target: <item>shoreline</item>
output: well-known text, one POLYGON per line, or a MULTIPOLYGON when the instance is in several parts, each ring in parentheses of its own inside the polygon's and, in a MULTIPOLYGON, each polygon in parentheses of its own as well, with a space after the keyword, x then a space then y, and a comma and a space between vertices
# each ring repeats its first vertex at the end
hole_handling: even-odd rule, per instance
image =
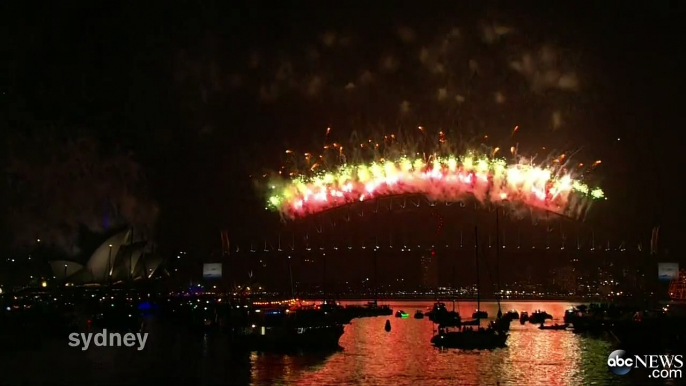
MULTIPOLYGON (((499 300, 501 303, 520 302, 558 302, 581 303, 589 303, 598 302, 600 299, 566 298, 524 299, 506 299, 500 300, 493 298, 479 300, 483 303, 497 303, 499 300)), ((378 298, 377 302, 381 304, 388 302, 397 302, 401 301, 412 302, 442 302, 444 303, 453 302, 453 299, 443 298, 378 298)), ((375 300, 372 298, 335 298, 329 300, 334 300, 340 302, 370 302, 375 300)), ((477 302, 477 299, 473 299, 455 299, 455 303, 477 302)), ((324 299, 315 297, 309 298, 300 298, 301 300, 314 301, 324 301, 324 299)))

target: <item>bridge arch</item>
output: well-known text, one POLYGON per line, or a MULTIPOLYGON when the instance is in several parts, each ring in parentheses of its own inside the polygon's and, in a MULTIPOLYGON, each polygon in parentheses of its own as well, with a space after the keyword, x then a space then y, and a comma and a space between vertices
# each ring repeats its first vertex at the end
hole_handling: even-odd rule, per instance
MULTIPOLYGON (((600 267, 628 258, 635 258, 642 253, 638 243, 579 220, 546 211, 532 210, 526 212, 514 207, 505 208, 482 204, 475 200, 455 202, 434 201, 421 194, 409 195, 395 195, 333 208, 302 218, 283 222, 277 231, 256 235, 248 239, 232 241, 229 253, 236 273, 249 271, 265 277, 264 282, 280 282, 277 287, 288 288, 288 269, 296 270, 296 280, 309 281, 313 288, 325 278, 329 281, 329 288, 336 288, 334 273, 353 267, 359 271, 356 281, 373 276, 375 255, 381 269, 379 283, 383 285, 397 277, 383 271, 397 264, 408 268, 411 261, 417 262, 423 254, 435 253, 448 269, 455 264, 469 271, 473 265, 474 245, 473 228, 478 226, 481 247, 484 251, 484 261, 493 267, 496 244, 495 210, 500 209, 500 236, 503 271, 517 273, 531 266, 544 266, 549 262, 558 262, 566 266, 583 260, 600 267)), ((452 284, 451 280, 444 277, 440 283, 452 284)), ((541 281, 546 273, 539 273, 541 281)), ((535 268, 531 274, 537 275, 535 268)))

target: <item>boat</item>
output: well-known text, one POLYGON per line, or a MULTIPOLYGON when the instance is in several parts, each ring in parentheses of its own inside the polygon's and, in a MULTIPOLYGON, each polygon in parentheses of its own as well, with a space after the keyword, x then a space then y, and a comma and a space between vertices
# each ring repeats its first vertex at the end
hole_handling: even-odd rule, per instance
MULTIPOLYGON (((440 326, 447 327, 458 327, 462 325, 462 321, 461 316, 458 311, 455 310, 455 298, 453 295, 452 304, 452 310, 448 311, 444 303, 438 302, 434 304, 432 321, 440 326)), ((456 268, 453 263, 452 271, 452 275, 455 280, 456 278, 456 268)))
POLYGON ((564 322, 572 324, 576 321, 586 316, 587 306, 583 305, 579 305, 566 310, 564 316, 564 322))
POLYGON ((477 309, 472 315, 472 318, 477 319, 487 319, 488 317, 488 313, 485 311, 477 309))
POLYGON ((478 250, 479 252, 478 245, 478 234, 476 226, 475 228, 475 262, 476 266, 477 286, 477 308, 472 315, 472 319, 484 319, 488 318, 488 313, 480 309, 480 278, 479 267, 478 250))
POLYGON ((407 318, 409 315, 405 312, 402 310, 400 310, 395 313, 395 317, 400 318, 407 318))
POLYGON ((447 326, 452 326, 456 327, 461 325, 461 318, 458 312, 454 311, 448 311, 444 303, 440 302, 436 302, 433 307, 431 311, 427 312, 430 320, 437 324, 447 326))
POLYGON ((375 300, 367 303, 365 307, 367 312, 368 313, 373 316, 389 316, 393 314, 393 310, 387 305, 378 305, 378 302, 375 300))
POLYGON ((511 319, 507 318, 496 318, 498 319, 492 321, 489 323, 489 327, 497 331, 507 332, 510 328, 511 319))
POLYGON ((566 323, 561 325, 557 324, 551 325, 547 325, 541 324, 539 328, 539 329, 544 330, 565 330, 568 326, 568 324, 566 323))
POLYGON ((439 302, 435 302, 431 310, 426 313, 431 321, 432 321, 436 322, 437 320, 442 314, 447 313, 447 309, 445 305, 445 303, 439 302))
MULTIPOLYGON (((472 327, 465 327, 469 324, 479 325, 481 319, 477 317, 474 320, 462 322, 462 326, 456 329, 452 329, 449 327, 439 326, 438 333, 431 338, 431 343, 438 347, 464 349, 468 350, 473 349, 494 349, 500 347, 504 347, 508 336, 506 332, 491 327, 485 328, 477 327, 476 329, 472 327)), ((478 270, 478 232, 475 226, 475 256, 477 260, 477 272, 478 270)), ((479 282, 477 273, 477 296, 479 293, 479 282)), ((481 298, 477 297, 478 304, 481 298)))
POLYGON ((280 327, 280 328, 260 326, 251 327, 246 329, 235 342, 236 347, 244 347, 254 350, 281 350, 304 349, 332 349, 340 347, 338 343, 340 338, 344 332, 344 326, 337 324, 325 325, 305 327, 280 327))
POLYGON ((508 311, 503 317, 507 319, 514 320, 518 320, 520 317, 519 313, 515 309, 508 311))
POLYGON ((678 349, 686 345, 686 334, 683 327, 686 323, 686 307, 683 312, 679 312, 680 305, 672 303, 664 306, 660 309, 616 304, 592 304, 583 310, 577 307, 581 312, 573 321, 574 332, 602 336, 609 334, 622 344, 622 348, 629 348, 640 351, 678 349))
POLYGON ((459 313, 458 312, 453 310, 454 311, 450 311, 446 314, 440 320, 440 324, 442 324, 448 326, 452 326, 456 327, 461 325, 462 323, 461 317, 459 313))
MULTIPOLYGON (((505 333, 509 331, 511 321, 516 313, 516 311, 507 314, 507 317, 503 317, 501 306, 500 297, 497 298, 498 310, 495 320, 490 322, 489 327, 494 330, 501 333, 505 333)), ((500 258, 500 239, 499 216, 499 209, 496 207, 496 253, 498 293, 502 295, 502 290, 500 286, 500 278, 499 274, 500 270, 499 264, 500 258)))
POLYGON ((482 328, 462 327, 460 330, 452 331, 445 329, 439 329, 438 334, 433 337, 431 342, 434 346, 444 348, 454 348, 468 350, 474 350, 493 349, 506 346, 506 342, 508 334, 489 328, 482 328))
POLYGON ((393 310, 387 305, 380 305, 375 301, 371 301, 364 305, 349 305, 345 306, 344 310, 344 314, 350 319, 365 317, 388 316, 393 316, 393 310))
POLYGON ((359 317, 360 313, 348 308, 341 306, 339 302, 335 300, 326 300, 319 304, 318 306, 320 310, 331 315, 340 323, 345 325, 350 323, 355 317, 359 317))
POLYGON ((533 324, 538 324, 543 323, 546 321, 544 320, 552 319, 552 315, 549 314, 544 311, 539 310, 535 310, 529 317, 529 322, 533 324))
POLYGON ((247 324, 234 328, 232 332, 233 344, 238 348, 245 348, 251 350, 277 351, 302 350, 339 349, 338 341, 344 332, 344 326, 337 321, 335 317, 324 311, 316 309, 263 308, 256 312, 249 313, 252 317, 247 324))
POLYGON ((422 311, 420 310, 416 310, 415 315, 414 313, 414 318, 417 319, 423 319, 424 317, 424 315, 422 311))
POLYGON ((520 319, 520 324, 524 325, 529 319, 529 315, 527 311, 523 311, 520 315, 519 321, 520 319))
POLYGON ((386 320, 385 327, 386 328, 384 328, 386 332, 390 332, 391 330, 391 325, 390 320, 386 320))

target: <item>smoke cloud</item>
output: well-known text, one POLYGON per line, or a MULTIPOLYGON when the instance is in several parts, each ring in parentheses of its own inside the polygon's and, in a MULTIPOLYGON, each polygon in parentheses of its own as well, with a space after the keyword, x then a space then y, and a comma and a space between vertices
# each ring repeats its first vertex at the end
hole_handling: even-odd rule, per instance
POLYGON ((9 166, 6 171, 10 182, 10 209, 9 220, 17 246, 35 245, 39 238, 41 243, 55 247, 71 255, 78 253, 79 226, 84 226, 93 232, 104 232, 115 227, 128 225, 149 233, 152 229, 159 210, 156 203, 147 195, 145 177, 139 165, 131 155, 108 149, 92 138, 62 140, 48 135, 38 138, 14 138, 10 145, 9 166))

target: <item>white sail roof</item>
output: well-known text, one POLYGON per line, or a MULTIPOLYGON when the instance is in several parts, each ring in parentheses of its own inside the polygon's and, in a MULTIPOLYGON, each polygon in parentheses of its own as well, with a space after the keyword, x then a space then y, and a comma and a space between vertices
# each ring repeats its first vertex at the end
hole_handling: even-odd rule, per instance
POLYGON ((86 270, 88 270, 96 280, 103 281, 108 280, 108 275, 111 275, 114 270, 114 262, 122 246, 128 242, 131 232, 130 230, 126 230, 111 237, 100 246, 96 250, 92 255, 86 265, 86 270))
POLYGON ((111 237, 101 244, 90 257, 85 265, 65 260, 54 261, 50 263, 55 277, 62 280, 72 280, 79 283, 101 283, 133 279, 150 278, 161 264, 161 258, 152 253, 152 243, 147 240, 143 240, 131 243, 132 230, 125 230, 111 237))

